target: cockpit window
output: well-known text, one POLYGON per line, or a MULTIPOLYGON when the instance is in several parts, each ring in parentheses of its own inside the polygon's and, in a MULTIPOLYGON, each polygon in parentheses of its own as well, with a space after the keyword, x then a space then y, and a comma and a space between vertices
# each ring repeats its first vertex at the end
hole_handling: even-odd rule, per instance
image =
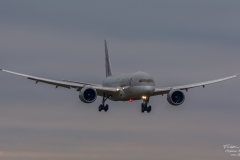
POLYGON ((153 83, 153 80, 151 79, 140 79, 139 81, 140 83, 143 82, 149 83, 153 83))

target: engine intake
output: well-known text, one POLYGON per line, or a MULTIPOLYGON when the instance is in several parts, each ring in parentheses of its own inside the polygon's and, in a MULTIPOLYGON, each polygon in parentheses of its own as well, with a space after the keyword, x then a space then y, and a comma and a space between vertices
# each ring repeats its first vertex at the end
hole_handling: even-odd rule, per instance
POLYGON ((175 106, 180 105, 184 102, 185 98, 184 94, 183 92, 179 90, 173 90, 175 89, 171 90, 170 91, 167 96, 167 99, 170 104, 175 106))
POLYGON ((80 100, 85 103, 91 103, 95 101, 97 97, 97 93, 95 89, 88 85, 85 86, 80 90, 79 97, 80 100))

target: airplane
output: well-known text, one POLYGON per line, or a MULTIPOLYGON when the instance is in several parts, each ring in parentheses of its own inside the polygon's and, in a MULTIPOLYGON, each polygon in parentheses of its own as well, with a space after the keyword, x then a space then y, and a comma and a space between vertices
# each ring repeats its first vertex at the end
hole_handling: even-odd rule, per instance
POLYGON ((100 113, 103 109, 106 113, 109 108, 108 104, 104 105, 107 99, 114 101, 125 101, 142 100, 141 107, 141 112, 151 112, 152 108, 150 105, 148 107, 149 100, 151 96, 163 95, 167 94, 167 100, 171 105, 176 106, 180 105, 185 101, 185 96, 183 90, 187 91, 189 89, 202 86, 203 88, 207 85, 223 81, 237 77, 239 74, 223 78, 202 82, 185 85, 168 87, 155 87, 155 83, 153 77, 149 74, 145 72, 139 72, 116 75, 113 75, 112 73, 110 61, 107 44, 106 40, 104 40, 105 52, 105 62, 106 78, 103 80, 102 85, 83 82, 74 81, 68 80, 55 80, 38 77, 15 72, 3 69, 0 69, 1 71, 25 77, 30 80, 36 81, 36 83, 40 82, 49 84, 55 86, 56 88, 61 87, 70 89, 72 88, 76 89, 79 93, 79 98, 82 102, 87 103, 92 103, 96 100, 98 96, 102 96, 102 102, 98 108, 100 113))

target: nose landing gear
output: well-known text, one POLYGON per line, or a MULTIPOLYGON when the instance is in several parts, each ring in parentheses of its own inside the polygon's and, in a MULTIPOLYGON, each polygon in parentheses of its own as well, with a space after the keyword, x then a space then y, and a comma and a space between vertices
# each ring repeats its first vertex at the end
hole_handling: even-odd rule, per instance
POLYGON ((141 105, 141 112, 144 113, 144 111, 147 111, 148 113, 151 112, 151 106, 148 106, 149 98, 145 98, 147 99, 143 99, 143 103, 141 105))

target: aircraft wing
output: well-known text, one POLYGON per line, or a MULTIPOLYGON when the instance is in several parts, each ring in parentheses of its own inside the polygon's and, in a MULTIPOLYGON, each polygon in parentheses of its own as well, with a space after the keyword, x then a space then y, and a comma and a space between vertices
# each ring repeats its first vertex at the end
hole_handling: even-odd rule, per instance
POLYGON ((238 74, 235 75, 227 77, 214 80, 208 81, 197 83, 185 85, 179 86, 168 87, 160 88, 156 88, 153 94, 153 96, 157 95, 161 95, 166 94, 172 89, 186 90, 186 91, 191 88, 200 87, 200 86, 205 87, 205 85, 209 85, 210 84, 219 82, 234 78, 240 75, 238 74))
POLYGON ((78 91, 79 91, 86 85, 90 85, 95 89, 96 89, 98 95, 100 96, 104 93, 112 94, 113 95, 117 93, 117 88, 103 87, 104 86, 93 84, 95 85, 91 85, 91 83, 78 82, 70 81, 65 80, 61 81, 49 79, 33 76, 20 73, 10 71, 2 69, 0 69, 0 71, 6 72, 9 73, 20 76, 25 77, 30 80, 32 80, 36 82, 36 83, 40 82, 45 83, 52 85, 54 85, 56 88, 61 87, 67 88, 69 89, 74 88, 78 91))

